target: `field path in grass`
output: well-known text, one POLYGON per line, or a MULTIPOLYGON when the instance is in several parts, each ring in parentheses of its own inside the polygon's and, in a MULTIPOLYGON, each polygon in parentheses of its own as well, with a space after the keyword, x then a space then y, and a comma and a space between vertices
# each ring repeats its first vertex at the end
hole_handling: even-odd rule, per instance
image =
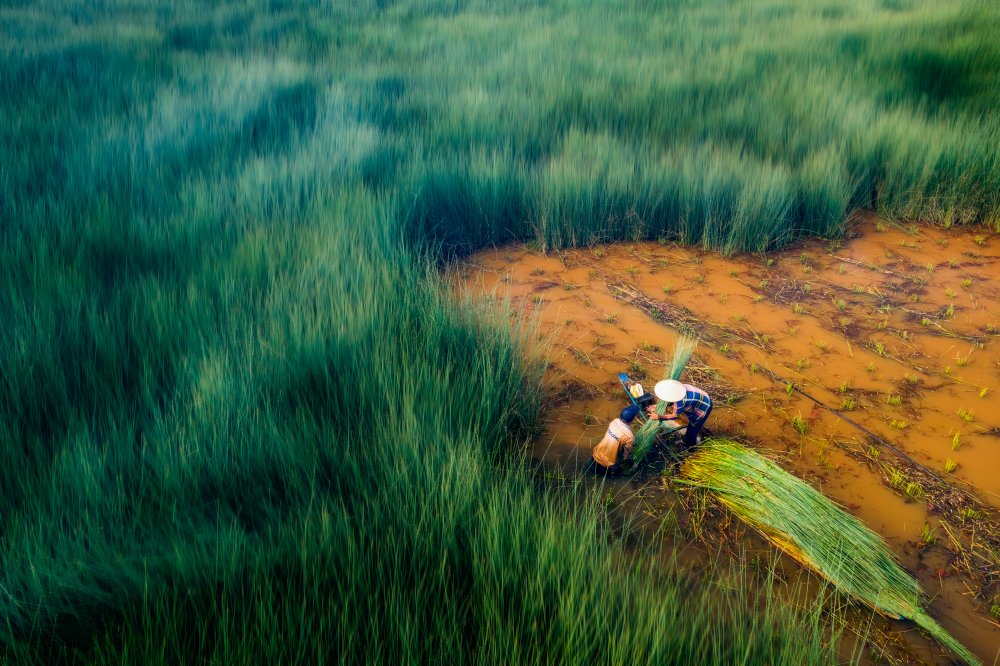
POLYGON ((1000 615, 1000 478, 996 472, 1000 450, 1000 280, 1000 237, 983 227, 952 228, 900 225, 864 214, 853 220, 843 241, 809 241, 778 253, 729 257, 667 242, 618 244, 542 254, 525 245, 508 246, 478 254, 456 269, 456 278, 471 289, 516 301, 539 318, 539 336, 552 346, 544 433, 535 444, 534 457, 569 474, 581 468, 607 425, 625 403, 616 375, 624 370, 651 386, 662 375, 670 357, 673 331, 693 328, 703 340, 687 372, 687 381, 709 387, 717 400, 709 428, 783 457, 783 466, 836 500, 884 538, 933 599, 931 607, 947 630, 990 664, 997 655, 1000 633, 995 615, 1000 615), (913 462, 902 459, 860 428, 904 452, 913 462))

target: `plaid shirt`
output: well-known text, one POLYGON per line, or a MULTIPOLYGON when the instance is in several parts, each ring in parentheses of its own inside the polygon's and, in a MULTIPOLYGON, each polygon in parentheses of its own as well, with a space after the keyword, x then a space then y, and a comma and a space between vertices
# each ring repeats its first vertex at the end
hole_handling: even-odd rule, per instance
POLYGON ((677 414, 683 413, 691 422, 703 419, 712 405, 712 400, 706 392, 694 386, 687 384, 683 384, 686 390, 686 394, 684 398, 676 402, 677 414))

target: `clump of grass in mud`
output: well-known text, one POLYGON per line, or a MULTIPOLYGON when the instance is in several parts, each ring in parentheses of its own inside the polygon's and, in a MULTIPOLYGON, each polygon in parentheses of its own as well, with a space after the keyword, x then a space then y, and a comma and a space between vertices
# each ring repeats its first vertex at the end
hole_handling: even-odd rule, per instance
POLYGON ((882 539, 811 486, 791 475, 763 456, 727 440, 714 440, 706 443, 683 463, 678 483, 706 489, 734 514, 759 532, 774 545, 834 584, 838 590, 891 617, 910 619, 968 664, 979 665, 979 660, 932 619, 924 610, 921 603, 922 591, 918 583, 901 568, 882 539))
POLYGON ((804 436, 808 429, 808 425, 806 421, 802 418, 801 414, 798 414, 791 419, 791 424, 799 434, 800 436, 804 436))
MULTIPOLYGON (((690 335, 682 334, 675 336, 673 358, 664 378, 669 379, 679 380, 698 344, 698 339, 690 335)), ((666 426, 663 421, 646 419, 636 434, 636 442, 633 451, 633 459, 636 465, 641 464, 645 459, 657 437, 666 426)), ((669 405, 662 401, 658 401, 655 408, 658 415, 666 414, 669 405)))

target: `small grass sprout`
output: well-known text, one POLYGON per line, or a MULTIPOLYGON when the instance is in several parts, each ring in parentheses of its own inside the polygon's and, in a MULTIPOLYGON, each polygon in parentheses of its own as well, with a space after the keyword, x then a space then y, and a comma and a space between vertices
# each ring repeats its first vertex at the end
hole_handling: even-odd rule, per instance
POLYGON ((951 450, 956 451, 960 448, 961 444, 961 436, 960 432, 955 432, 952 438, 951 443, 951 450))
POLYGON ((963 522, 965 522, 980 519, 980 512, 970 507, 964 507, 959 511, 959 515, 963 522))
POLYGON ((890 394, 887 400, 888 404, 892 406, 900 406, 902 403, 902 396, 900 395, 890 394))
POLYGON ((901 471, 894 467, 889 467, 887 471, 889 486, 895 488, 901 488, 906 481, 905 477, 901 471))
POLYGON ((828 342, 824 340, 820 340, 815 343, 815 345, 820 352, 826 353, 830 350, 830 346, 828 342))
POLYGON ((964 278, 961 284, 964 288, 971 288, 973 282, 971 278, 964 278))
POLYGON ((925 524, 922 530, 920 537, 920 542, 923 546, 928 547, 934 544, 936 541, 933 530, 928 524, 925 524))
POLYGON ((800 436, 804 436, 808 429, 808 425, 806 421, 801 417, 801 414, 797 414, 791 421, 792 426, 796 429, 800 436))
POLYGON ((848 398, 842 399, 841 408, 844 411, 850 411, 854 410, 856 405, 855 400, 848 398))
POLYGON ((949 457, 945 460, 944 471, 947 473, 952 473, 958 468, 958 463, 953 459, 949 457))
POLYGON ((957 413, 962 420, 967 423, 971 423, 974 419, 974 410, 967 410, 963 408, 959 408, 957 413))
POLYGON ((799 315, 803 314, 805 311, 804 307, 801 304, 797 303, 793 306, 792 310, 794 314, 799 315))

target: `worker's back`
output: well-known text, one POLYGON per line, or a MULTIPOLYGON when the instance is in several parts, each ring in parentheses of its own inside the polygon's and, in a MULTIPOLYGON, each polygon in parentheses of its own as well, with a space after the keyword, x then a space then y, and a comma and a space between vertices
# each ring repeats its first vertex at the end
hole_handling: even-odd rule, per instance
POLYGON ((604 436, 594 449, 593 454, 594 461, 605 467, 610 468, 619 462, 623 447, 627 447, 630 451, 635 438, 631 428, 619 418, 615 418, 610 424, 604 436))

